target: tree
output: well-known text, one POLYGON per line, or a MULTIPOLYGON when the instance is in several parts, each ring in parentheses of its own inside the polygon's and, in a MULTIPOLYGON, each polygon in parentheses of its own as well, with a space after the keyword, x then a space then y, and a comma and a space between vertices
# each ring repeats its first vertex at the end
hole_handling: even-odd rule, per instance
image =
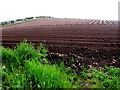
POLYGON ((11 24, 15 23, 15 21, 13 20, 11 20, 10 23, 11 24))

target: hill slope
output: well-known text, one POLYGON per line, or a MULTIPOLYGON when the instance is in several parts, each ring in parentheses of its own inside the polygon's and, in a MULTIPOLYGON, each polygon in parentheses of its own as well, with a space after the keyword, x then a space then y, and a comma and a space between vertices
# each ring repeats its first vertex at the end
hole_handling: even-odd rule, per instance
MULTIPOLYGON (((79 19, 75 19, 57 18, 53 18, 51 19, 41 19, 28 22, 9 26, 3 27, 2 32, 2 43, 3 45, 11 47, 13 45, 21 41, 26 38, 27 40, 32 42, 36 44, 34 45, 39 45, 40 42, 44 42, 48 48, 52 56, 48 56, 51 57, 56 57, 51 53, 58 53, 63 54, 63 57, 61 58, 66 58, 71 55, 78 59, 79 60, 81 60, 81 64, 83 62, 89 64, 93 64, 91 63, 96 62, 102 65, 104 65, 108 63, 108 61, 111 66, 112 65, 114 64, 110 64, 112 61, 114 57, 118 57, 120 54, 120 45, 118 33, 118 23, 117 21, 101 20, 97 20, 79 19), (66 56, 64 55, 67 54, 66 56)), ((117 61, 115 65, 119 66, 120 60, 118 61, 117 61)), ((59 54, 55 54, 58 56, 59 56, 59 54)))

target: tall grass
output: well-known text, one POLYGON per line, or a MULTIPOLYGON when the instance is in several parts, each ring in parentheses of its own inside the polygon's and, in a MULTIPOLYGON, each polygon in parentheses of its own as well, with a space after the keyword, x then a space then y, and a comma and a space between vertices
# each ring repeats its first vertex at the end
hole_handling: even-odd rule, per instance
POLYGON ((60 68, 58 66, 54 65, 51 66, 46 64, 47 65, 44 65, 38 62, 34 62, 34 60, 32 61, 28 61, 26 65, 26 70, 27 70, 26 74, 28 75, 28 80, 31 80, 32 77, 34 79, 31 81, 34 85, 38 85, 35 87, 48 88, 69 88, 78 87, 74 85, 71 84, 74 83, 73 80, 75 77, 76 76, 68 75, 65 73, 60 71, 60 68))
POLYGON ((3 79, 2 85, 3 83, 3 88, 7 89, 8 88, 25 88, 29 89, 34 88, 69 88, 78 87, 74 81, 73 79, 77 76, 75 75, 69 75, 65 73, 65 68, 64 65, 61 68, 56 65, 51 65, 47 64, 48 62, 47 57, 46 59, 47 53, 47 49, 43 46, 45 45, 40 45, 36 50, 32 43, 27 43, 27 41, 23 41, 25 42, 22 42, 12 49, 3 47, 1 47, 2 51, 3 64, 2 81, 3 79), (63 68, 64 70, 62 70, 63 68))
POLYGON ((47 59, 45 58, 47 54, 46 55, 47 51, 44 46, 40 45, 42 46, 39 46, 36 50, 32 43, 27 43, 27 41, 23 41, 25 42, 21 42, 20 44, 16 44, 18 45, 12 49, 3 47, 1 47, 2 53, 2 62, 7 66, 5 67, 9 67, 10 69, 11 65, 13 65, 11 66, 18 68, 16 67, 23 66, 24 66, 25 62, 25 61, 33 59, 38 60, 41 62, 47 62, 47 59))

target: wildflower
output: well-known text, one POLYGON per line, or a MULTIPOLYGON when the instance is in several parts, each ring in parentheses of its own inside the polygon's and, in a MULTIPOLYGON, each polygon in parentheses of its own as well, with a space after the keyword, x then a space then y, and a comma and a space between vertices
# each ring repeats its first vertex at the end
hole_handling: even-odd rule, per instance
POLYGON ((30 81, 30 84, 32 84, 32 81, 30 81))
POLYGON ((40 85, 36 85, 39 87, 40 87, 40 85))
POLYGON ((2 66, 2 69, 6 69, 6 67, 4 66, 2 66))
POLYGON ((42 83, 45 84, 45 82, 42 83))
POLYGON ((51 85, 52 87, 52 84, 51 85))
POLYGON ((79 65, 81 65, 80 62, 79 65))
POLYGON ((70 68, 69 66, 68 68, 70 68))

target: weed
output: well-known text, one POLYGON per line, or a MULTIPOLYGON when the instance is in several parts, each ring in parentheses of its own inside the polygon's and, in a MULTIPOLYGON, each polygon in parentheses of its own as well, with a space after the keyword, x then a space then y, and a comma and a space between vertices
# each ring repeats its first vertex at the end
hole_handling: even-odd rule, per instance
MULTIPOLYGON (((73 88, 72 84, 70 83, 72 83, 75 76, 70 75, 72 76, 65 74, 67 73, 61 72, 60 68, 55 65, 49 66, 51 65, 44 64, 44 65, 38 62, 35 62, 34 60, 32 61, 27 61, 26 68, 26 73, 28 77, 28 80, 32 80, 30 79, 33 78, 32 81, 34 84, 38 84, 40 88, 73 88)), ((75 85, 74 86, 75 88, 75 85)))
POLYGON ((4 89, 17 88, 25 88, 29 89, 40 88, 72 88, 79 87, 79 83, 76 79, 76 81, 73 79, 78 77, 76 75, 72 75, 65 73, 69 70, 67 69, 66 69, 63 63, 61 63, 59 68, 58 65, 52 65, 46 64, 47 60, 46 55, 47 57, 47 50, 42 43, 36 50, 32 43, 29 43, 25 40, 12 49, 3 47, 2 45, 1 49, 2 47, 3 66, 2 71, 3 69, 2 76, 2 81, 3 87, 4 89))
POLYGON ((47 62, 47 59, 45 57, 47 56, 46 52, 47 54, 47 51, 43 45, 38 47, 36 50, 32 43, 27 43, 27 41, 25 40, 19 44, 17 44, 17 46, 12 49, 8 48, 1 47, 2 49, 2 55, 3 61, 2 59, 3 63, 5 63, 7 67, 12 67, 9 65, 12 65, 17 68, 18 67, 22 65, 23 67, 25 63, 25 61, 33 59, 38 60, 42 62, 45 61, 43 62, 47 62))
POLYGON ((102 70, 98 70, 95 68, 94 68, 91 70, 86 70, 88 71, 84 70, 82 72, 81 77, 85 78, 87 83, 92 83, 92 87, 95 88, 120 88, 120 80, 119 82, 120 78, 120 69, 118 68, 112 67, 114 68, 106 67, 102 70), (89 78, 88 74, 89 72, 92 76, 93 77, 89 78))
POLYGON ((2 86, 4 89, 15 88, 24 88, 24 87, 26 80, 25 76, 22 72, 22 70, 13 68, 12 67, 12 71, 7 70, 9 69, 4 69, 2 72, 2 79, 3 83, 2 81, 2 86))

